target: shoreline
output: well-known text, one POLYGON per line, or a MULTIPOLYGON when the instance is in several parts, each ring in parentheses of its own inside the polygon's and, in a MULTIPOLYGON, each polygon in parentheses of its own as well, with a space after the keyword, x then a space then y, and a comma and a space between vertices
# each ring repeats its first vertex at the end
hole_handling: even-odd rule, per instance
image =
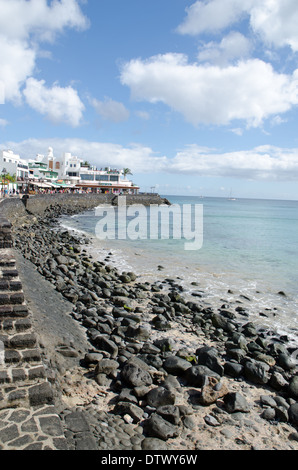
POLYGON ((292 346, 298 347, 298 328, 297 321, 290 322, 290 313, 296 311, 290 294, 284 292, 279 289, 267 291, 256 284, 250 279, 247 284, 244 280, 235 287, 236 273, 229 277, 227 271, 215 272, 200 266, 187 265, 179 258, 168 259, 168 254, 162 258, 158 254, 154 258, 154 250, 146 253, 147 244, 144 249, 139 245, 133 245, 124 241, 116 245, 107 241, 99 241, 93 233, 83 230, 77 218, 75 225, 71 223, 71 219, 81 215, 77 214, 69 218, 64 216, 60 221, 60 227, 72 233, 87 237, 92 242, 84 247, 93 259, 110 264, 119 270, 134 271, 142 281, 154 282, 169 278, 175 279, 185 298, 189 301, 198 299, 207 306, 217 309, 220 301, 234 310, 238 307, 242 307, 241 315, 237 313, 238 320, 244 322, 249 320, 255 323, 260 327, 276 330, 279 335, 287 336, 292 346))
MULTIPOLYGON (((70 318, 86 331, 88 351, 80 358, 75 344, 65 345, 64 358, 73 352, 76 383, 72 379, 70 371, 58 372, 57 384, 60 389, 61 419, 65 421, 74 408, 84 411, 93 427, 93 439, 98 449, 169 450, 285 449, 292 450, 298 449, 298 428, 297 408, 298 392, 297 365, 291 356, 294 352, 285 337, 255 326, 249 319, 239 322, 235 313, 219 303, 217 309, 205 306, 202 299, 185 300, 176 279, 164 279, 154 282, 142 282, 132 273, 122 273, 105 262, 94 261, 84 249, 87 239, 57 227, 58 218, 65 209, 56 207, 37 217, 32 225, 16 228, 14 232, 16 247, 23 257, 35 265, 38 274, 66 299, 72 307, 70 318), (111 437, 102 432, 105 426, 94 425, 95 415, 102 424, 103 418, 114 431, 111 437), (130 437, 123 437, 123 428, 130 437)), ((69 439, 70 445, 77 446, 73 434, 69 439)))

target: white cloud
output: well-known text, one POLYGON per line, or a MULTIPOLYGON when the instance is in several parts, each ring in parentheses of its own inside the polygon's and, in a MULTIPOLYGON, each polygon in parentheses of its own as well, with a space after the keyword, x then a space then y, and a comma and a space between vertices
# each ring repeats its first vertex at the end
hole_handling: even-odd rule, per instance
POLYGON ((83 139, 65 139, 53 138, 51 139, 30 139, 19 142, 7 142, 0 145, 1 149, 10 148, 24 159, 34 159, 37 153, 46 153, 49 146, 53 147, 55 155, 59 156, 65 152, 70 152, 78 157, 89 161, 98 167, 111 166, 121 168, 130 167, 134 175, 161 172, 168 175, 173 174, 206 177, 238 178, 247 180, 266 181, 298 181, 298 148, 287 149, 270 146, 261 146, 248 150, 242 150, 222 153, 218 150, 199 146, 195 144, 189 145, 177 152, 173 158, 156 154, 151 148, 137 144, 126 146, 105 142, 88 141, 83 139))
POLYGON ((78 0, 56 0, 49 3, 47 0, 0 0, 0 9, 1 13, 0 20, 0 30, 3 35, 10 40, 29 40, 33 34, 35 39, 46 41, 52 41, 57 33, 61 33, 66 28, 75 28, 79 30, 85 29, 89 23, 87 19, 83 14, 80 8, 78 0))
POLYGON ((29 78, 26 83, 26 87, 24 90, 24 95, 29 106, 41 114, 46 116, 51 121, 54 123, 58 123, 63 122, 75 127, 79 125, 83 116, 84 106, 78 95, 77 91, 71 87, 62 88, 55 84, 52 88, 46 88, 44 80, 39 81, 33 78, 29 78))
POLYGON ((228 35, 224 37, 220 43, 212 42, 205 44, 199 49, 198 60, 202 62, 208 62, 215 65, 224 66, 236 60, 242 59, 248 57, 252 48, 250 41, 244 36, 241 33, 232 31, 228 35))
POLYGON ((46 0, 0 0, 0 65, 0 82, 4 83, 5 99, 8 103, 10 101, 16 104, 21 104, 22 100, 22 88, 28 78, 33 76, 35 71, 37 59, 40 53, 40 44, 44 42, 52 42, 55 38, 57 34, 61 34, 66 28, 74 28, 80 30, 87 28, 88 21, 81 11, 78 0, 55 0, 50 3, 46 0))
POLYGON ((197 1, 186 9, 187 15, 184 21, 177 29, 179 33, 184 34, 197 35, 206 32, 214 32, 223 30, 240 19, 243 14, 249 9, 255 0, 205 0, 203 1, 197 1))
POLYGON ((128 120, 130 114, 129 112, 122 103, 113 100, 109 98, 105 98, 105 100, 101 101, 94 99, 91 100, 91 104, 92 104, 96 111, 103 119, 111 121, 115 123, 122 122, 128 120))
POLYGON ((250 20, 251 26, 256 33, 261 35, 264 41, 277 47, 290 46, 294 52, 298 52, 298 31, 297 27, 298 21, 298 5, 296 0, 264 0, 261 2, 256 0, 250 11, 250 20))
POLYGON ((46 154, 50 145, 54 150, 54 155, 60 156, 63 152, 70 152, 80 158, 87 160, 98 167, 103 167, 110 166, 119 168, 130 167, 133 173, 145 173, 158 171, 167 167, 167 157, 157 155, 150 147, 143 146, 139 144, 132 144, 127 146, 106 142, 89 141, 82 139, 66 139, 52 138, 50 139, 29 139, 19 142, 6 142, 0 146, 2 148, 10 148, 26 159, 34 159, 37 154, 46 154))
POLYGON ((0 35, 0 81, 2 82, 4 89, 6 101, 12 101, 15 103, 20 103, 21 99, 21 93, 20 89, 26 78, 33 74, 35 65, 36 53, 34 49, 18 40, 9 41, 2 35, 0 35))
POLYGON ((254 32, 266 42, 277 47, 290 46, 294 52, 298 51, 298 7, 297 0, 202 0, 198 0, 186 9, 187 15, 183 22, 178 26, 177 31, 182 34, 197 35, 207 32, 211 32, 215 33, 223 30, 233 25, 245 17, 248 18, 251 27, 254 32))
POLYGON ((121 83, 130 87, 133 100, 148 101, 152 103, 162 102, 174 110, 180 112, 186 120, 194 125, 203 124, 228 125, 234 120, 244 120, 248 126, 256 127, 262 124, 263 120, 274 115, 286 112, 293 106, 298 104, 298 69, 291 75, 275 73, 271 65, 257 59, 251 59, 244 61, 240 61, 235 65, 223 67, 205 64, 189 63, 186 55, 169 53, 152 57, 144 61, 137 59, 126 63, 121 70, 121 83))
POLYGON ((211 151, 208 153, 204 152, 196 145, 190 145, 175 156, 168 168, 169 172, 188 174, 192 175, 196 174, 207 177, 231 177, 249 180, 293 181, 298 181, 298 149, 284 149, 272 146, 263 146, 257 147, 251 150, 218 153, 211 151))

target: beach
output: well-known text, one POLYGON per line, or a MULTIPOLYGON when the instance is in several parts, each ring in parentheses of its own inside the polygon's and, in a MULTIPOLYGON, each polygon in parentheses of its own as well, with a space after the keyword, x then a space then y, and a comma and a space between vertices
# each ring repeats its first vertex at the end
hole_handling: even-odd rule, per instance
POLYGON ((77 207, 57 201, 35 214, 33 197, 30 214, 24 214, 21 224, 12 226, 18 265, 26 299, 33 314, 34 322, 51 384, 55 392, 56 404, 70 450, 90 449, 97 450, 181 450, 194 452, 200 450, 298 450, 298 383, 296 354, 298 347, 287 336, 246 316, 242 303, 224 305, 221 298, 211 304, 202 297, 189 295, 184 289, 182 276, 165 277, 161 268, 157 276, 151 279, 117 265, 117 259, 106 251, 104 259, 96 259, 91 240, 85 235, 61 227, 61 217, 74 215, 79 211, 77 207))

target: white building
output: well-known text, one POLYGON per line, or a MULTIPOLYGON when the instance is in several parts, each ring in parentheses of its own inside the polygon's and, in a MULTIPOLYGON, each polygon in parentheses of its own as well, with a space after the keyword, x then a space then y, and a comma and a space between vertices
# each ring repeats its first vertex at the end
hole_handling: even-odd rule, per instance
POLYGON ((47 156, 38 154, 36 158, 36 163, 47 165, 48 169, 58 173, 57 182, 65 184, 72 188, 102 192, 110 192, 115 194, 126 193, 138 193, 139 187, 133 184, 133 182, 122 178, 123 174, 122 170, 114 169, 108 167, 99 170, 95 167, 88 164, 76 156, 73 156, 70 152, 63 153, 61 157, 54 157, 53 148, 49 147, 47 156))
POLYGON ((5 179, 5 175, 15 176, 15 183, 9 183, 8 188, 10 190, 19 188, 27 182, 29 178, 29 168, 28 161, 21 159, 19 155, 14 154, 12 150, 2 150, 0 153, 0 177, 5 179))

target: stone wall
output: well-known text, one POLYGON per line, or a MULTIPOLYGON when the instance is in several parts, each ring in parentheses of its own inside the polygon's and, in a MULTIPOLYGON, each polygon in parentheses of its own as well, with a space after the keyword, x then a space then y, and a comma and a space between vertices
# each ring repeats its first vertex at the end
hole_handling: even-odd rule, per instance
MULTIPOLYGON (((14 225, 21 225, 28 222, 32 216, 43 216, 46 210, 55 206, 59 206, 67 212, 79 212, 91 209, 102 204, 107 204, 118 205, 118 196, 106 194, 78 194, 56 193, 52 194, 30 196, 25 206, 21 199, 17 198, 8 198, 1 201, 1 214, 8 219, 14 225)), ((126 195, 126 205, 139 204, 148 206, 152 204, 170 204, 168 200, 157 195, 143 194, 137 195, 126 195)))

